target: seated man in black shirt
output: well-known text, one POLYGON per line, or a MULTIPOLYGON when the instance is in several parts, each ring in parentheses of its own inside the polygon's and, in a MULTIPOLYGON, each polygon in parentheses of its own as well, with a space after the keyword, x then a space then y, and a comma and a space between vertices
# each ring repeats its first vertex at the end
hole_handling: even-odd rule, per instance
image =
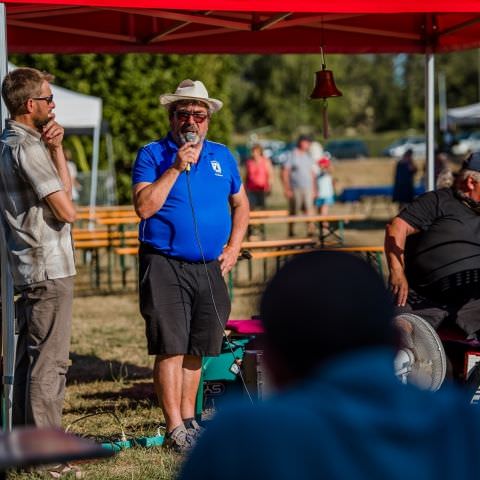
POLYGON ((480 328, 480 151, 472 154, 466 159, 457 175, 453 187, 425 193, 406 206, 386 227, 385 250, 390 272, 390 286, 395 298, 399 313, 410 312, 421 316, 437 329, 445 320, 455 323, 470 337, 475 338, 475 334, 480 328))

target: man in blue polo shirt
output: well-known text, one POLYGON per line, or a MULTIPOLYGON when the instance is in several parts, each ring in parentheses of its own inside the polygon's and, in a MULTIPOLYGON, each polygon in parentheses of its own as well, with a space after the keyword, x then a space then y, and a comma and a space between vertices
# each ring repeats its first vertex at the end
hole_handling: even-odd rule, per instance
POLYGON ((175 93, 160 95, 160 102, 169 111, 170 131, 166 137, 142 147, 139 151, 133 170, 133 194, 136 211, 142 220, 139 227, 140 251, 140 310, 145 320, 149 354, 155 355, 154 386, 167 423, 164 446, 180 453, 187 451, 193 444, 201 429, 194 419, 195 403, 200 377, 202 356, 219 355, 224 327, 230 312, 230 301, 223 277, 236 263, 249 218, 249 206, 235 160, 227 148, 223 145, 205 140, 211 115, 223 106, 221 101, 209 97, 206 88, 201 81, 184 80, 179 85, 175 93))

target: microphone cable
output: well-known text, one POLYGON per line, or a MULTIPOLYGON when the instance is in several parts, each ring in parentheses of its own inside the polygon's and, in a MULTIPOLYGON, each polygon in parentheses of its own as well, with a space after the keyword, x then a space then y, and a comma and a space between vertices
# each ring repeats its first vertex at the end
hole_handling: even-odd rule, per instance
MULTIPOLYGON (((234 363, 238 365, 237 360, 232 345, 226 334, 224 326, 222 324, 215 300, 212 285, 205 258, 199 234, 197 221, 194 206, 190 180, 190 169, 185 169, 189 203, 190 205, 194 227, 195 239, 201 255, 202 261, 206 276, 210 294, 214 308, 217 321, 223 333, 223 337, 226 342, 234 360, 234 363)), ((241 368, 238 368, 238 374, 244 389, 251 403, 254 404, 253 399, 249 391, 244 377, 241 368)))

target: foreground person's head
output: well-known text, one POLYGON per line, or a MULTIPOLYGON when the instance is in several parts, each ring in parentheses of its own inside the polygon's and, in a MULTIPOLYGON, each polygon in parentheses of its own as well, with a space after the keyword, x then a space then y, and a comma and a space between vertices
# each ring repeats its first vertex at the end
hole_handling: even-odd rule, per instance
POLYGON ((395 330, 392 323, 393 313, 392 303, 383 281, 374 269, 358 257, 344 253, 326 251, 300 255, 285 265, 272 279, 262 296, 260 312, 265 329, 265 359, 273 381, 278 387, 306 377, 322 363, 337 355, 373 347, 395 347, 397 343, 395 330))

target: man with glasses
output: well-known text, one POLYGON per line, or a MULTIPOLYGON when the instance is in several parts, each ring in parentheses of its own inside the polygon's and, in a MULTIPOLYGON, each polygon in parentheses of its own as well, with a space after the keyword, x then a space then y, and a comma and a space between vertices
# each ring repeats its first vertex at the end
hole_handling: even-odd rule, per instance
POLYGON ((221 109, 222 102, 209 96, 205 87, 201 81, 184 80, 179 85, 175 93, 160 95, 160 103, 168 109, 171 130, 165 138, 151 143, 140 149, 133 170, 133 194, 136 211, 142 220, 139 227, 140 251, 140 310, 145 320, 149 354, 155 355, 154 386, 165 417, 166 431, 164 446, 180 453, 187 451, 193 444, 201 429, 194 418, 196 396, 200 379, 202 356, 211 356, 220 354, 223 331, 230 312, 230 302, 223 275, 227 274, 236 263, 249 218, 248 200, 242 184, 235 159, 225 146, 206 140, 211 114, 221 109))
POLYGON ((39 427, 60 427, 69 354, 75 265, 71 236, 71 224, 75 219, 76 212, 71 197, 71 181, 62 147, 64 130, 55 120, 53 97, 49 83, 53 76, 32 68, 19 68, 7 74, 2 85, 2 97, 11 115, 1 137, 0 194, 0 218, 6 239, 9 261, 16 292, 19 296, 16 307, 18 338, 14 387, 13 419, 14 425, 30 424, 39 427))

